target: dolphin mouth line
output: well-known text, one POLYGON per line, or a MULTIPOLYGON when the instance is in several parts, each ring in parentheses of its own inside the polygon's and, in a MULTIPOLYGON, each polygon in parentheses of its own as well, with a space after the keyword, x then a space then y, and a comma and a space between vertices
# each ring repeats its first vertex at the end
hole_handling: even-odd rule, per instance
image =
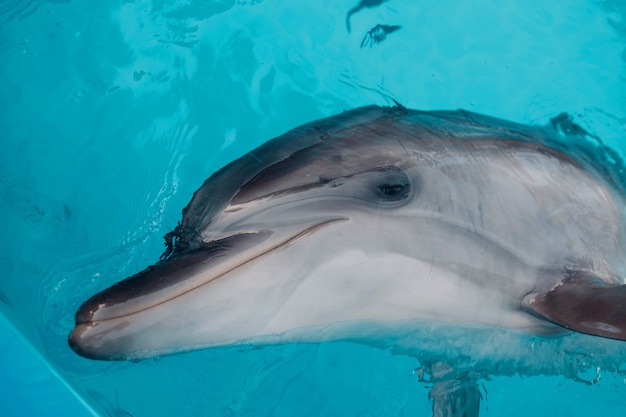
MULTIPOLYGON (((202 281, 198 284, 172 296, 151 304, 147 305, 143 308, 127 313, 101 319, 81 320, 83 321, 76 320, 75 326, 90 327, 103 322, 112 321, 137 314, 173 300, 200 287, 216 280, 231 272, 272 252, 285 249, 295 244, 299 241, 326 227, 336 223, 348 221, 349 219, 344 217, 340 217, 320 222, 308 227, 292 236, 278 242, 259 253, 254 253, 250 256, 246 257, 240 262, 228 267, 214 276, 202 281)), ((238 235, 234 234, 221 239, 225 239, 238 235)))

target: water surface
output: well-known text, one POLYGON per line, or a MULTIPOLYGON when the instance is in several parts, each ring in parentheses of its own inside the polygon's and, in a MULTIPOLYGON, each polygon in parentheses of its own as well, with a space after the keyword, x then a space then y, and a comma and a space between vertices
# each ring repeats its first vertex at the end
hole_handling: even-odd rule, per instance
MULTIPOLYGON (((563 111, 570 113, 576 122, 624 156, 626 112, 626 8, 622 1, 412 1, 392 0, 350 15, 350 33, 346 26, 346 14, 358 0, 283 1, 86 1, 5 1, 0 4, 0 124, 3 150, 0 154, 0 222, 4 236, 0 258, 0 309, 58 374, 102 415, 125 416, 295 416, 412 416, 429 414, 428 389, 412 372, 420 364, 412 357, 346 342, 312 345, 216 349, 137 363, 90 362, 71 353, 66 343, 76 307, 89 296, 154 262, 163 251, 163 235, 174 227, 191 195, 213 171, 261 143, 302 123, 366 104, 392 104, 395 99, 407 107, 429 110, 462 108, 523 123, 542 124, 563 111)), ((584 416, 588 415, 621 416, 626 406, 626 383, 621 376, 603 373, 599 383, 587 385, 557 376, 501 377, 482 382, 484 415, 584 416)), ((5 388, 2 398, 23 398, 25 388, 16 385, 5 388)), ((3 361, 18 357, 9 344, 0 351, 3 361)))

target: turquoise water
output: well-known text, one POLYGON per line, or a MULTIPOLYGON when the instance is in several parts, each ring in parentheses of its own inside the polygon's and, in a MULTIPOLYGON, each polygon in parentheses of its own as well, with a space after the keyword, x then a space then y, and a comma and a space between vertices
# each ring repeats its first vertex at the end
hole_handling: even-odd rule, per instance
MULTIPOLYGON (((163 251, 163 235, 174 227, 193 192, 216 169, 259 144, 299 124, 365 104, 392 104, 393 98, 411 109, 466 109, 524 123, 543 124, 560 112, 568 111, 577 122, 623 155, 626 151, 626 7, 622 1, 388 1, 350 15, 351 32, 346 31, 346 12, 359 1, 106 1, 4 1, 0 3, 0 120, 3 150, 0 156, 0 222, 4 236, 0 261, 0 311, 12 323, 2 334, 0 352, 2 369, 9 373, 0 395, 0 415, 25 415, 20 406, 27 402, 45 404, 49 415, 64 415, 81 407, 67 386, 101 415, 124 416, 337 416, 429 416, 428 389, 412 372, 420 364, 413 358, 350 343, 281 346, 258 349, 214 349, 138 363, 102 363, 83 360, 68 349, 66 342, 77 306, 94 293, 154 262, 163 251), (365 35, 378 25, 401 26, 379 42, 365 35), (32 346, 33 357, 21 357, 32 346), (14 325, 27 342, 14 335, 14 325), (24 384, 43 380, 57 382, 24 384)), ((500 377, 483 382, 483 415, 584 416, 622 416, 626 407, 625 377, 604 372, 599 383, 590 386, 558 376, 500 377)))

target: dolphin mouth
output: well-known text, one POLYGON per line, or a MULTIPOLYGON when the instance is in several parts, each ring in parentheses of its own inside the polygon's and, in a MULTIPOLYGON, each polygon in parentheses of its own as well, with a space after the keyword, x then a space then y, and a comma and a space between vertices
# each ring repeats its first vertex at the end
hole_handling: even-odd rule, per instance
POLYGON ((240 267, 261 258, 267 254, 293 245, 322 229, 336 223, 348 221, 344 216, 316 222, 300 231, 289 235, 268 245, 263 245, 276 232, 269 230, 262 230, 255 232, 240 232, 208 243, 199 248, 162 261, 130 277, 119 282, 95 295, 81 305, 75 315, 75 328, 70 337, 70 345, 74 346, 73 339, 79 328, 94 326, 99 322, 118 319, 145 311, 175 299, 202 286, 210 283, 240 267))

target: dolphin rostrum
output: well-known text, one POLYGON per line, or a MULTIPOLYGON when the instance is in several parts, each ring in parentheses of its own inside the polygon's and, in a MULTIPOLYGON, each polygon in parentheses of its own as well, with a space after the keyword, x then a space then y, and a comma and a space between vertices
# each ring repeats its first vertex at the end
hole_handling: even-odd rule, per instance
POLYGON ((431 395, 435 416, 477 415, 480 396, 475 380, 485 373, 484 361, 500 361, 500 372, 524 368, 531 372, 565 372, 549 356, 554 349, 568 350, 568 346, 589 346, 598 361, 602 354, 609 360, 625 350, 626 330, 626 230, 624 182, 619 157, 603 145, 581 136, 570 138, 554 129, 525 126, 464 111, 415 112, 399 106, 388 108, 368 106, 301 126, 260 146, 213 174, 196 192, 183 213, 183 220, 166 238, 168 249, 159 262, 97 294, 80 306, 69 342, 75 351, 86 358, 110 360, 138 359, 214 346, 351 340, 394 348, 419 355, 433 385, 431 395), (526 349, 521 335, 535 336, 532 349, 526 349))

